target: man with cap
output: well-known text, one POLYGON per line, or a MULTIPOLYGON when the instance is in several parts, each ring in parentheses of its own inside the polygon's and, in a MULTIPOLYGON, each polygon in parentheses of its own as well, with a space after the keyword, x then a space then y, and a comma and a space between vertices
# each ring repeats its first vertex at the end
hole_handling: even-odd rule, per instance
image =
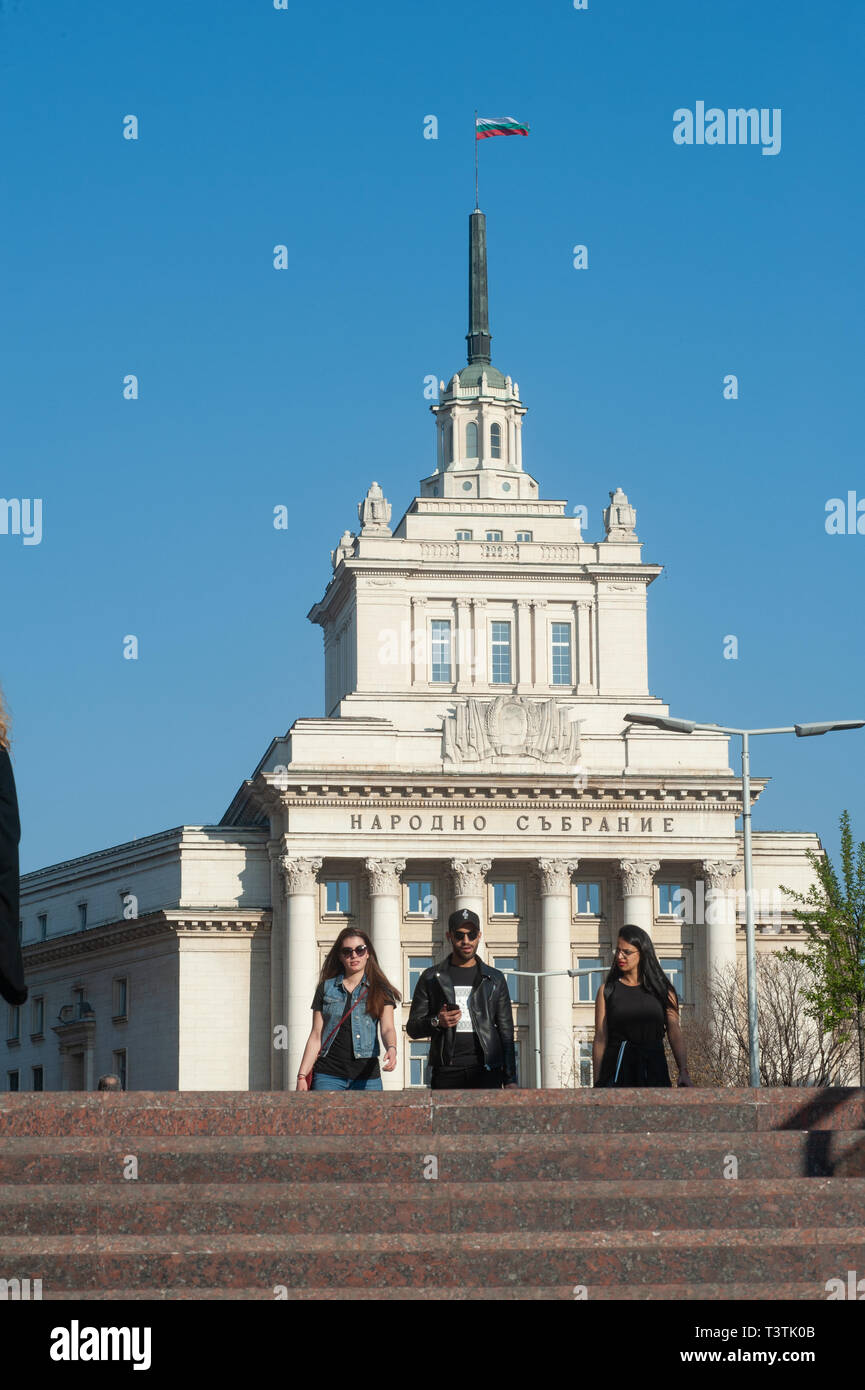
POLYGON ((431 1038, 429 1061, 432 1089, 494 1089, 517 1086, 512 1006, 505 976, 479 959, 477 952, 481 933, 478 915, 470 909, 458 909, 449 916, 448 935, 452 950, 448 958, 424 971, 415 988, 406 1032, 411 1039, 431 1038))

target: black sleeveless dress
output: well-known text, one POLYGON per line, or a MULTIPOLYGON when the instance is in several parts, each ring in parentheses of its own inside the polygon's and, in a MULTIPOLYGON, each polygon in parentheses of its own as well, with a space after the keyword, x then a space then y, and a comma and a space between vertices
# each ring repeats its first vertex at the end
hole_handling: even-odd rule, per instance
POLYGON ((663 1045, 666 1024, 665 1012, 658 998, 640 985, 628 986, 617 980, 610 996, 606 1001, 607 1042, 595 1087, 672 1086, 663 1045))

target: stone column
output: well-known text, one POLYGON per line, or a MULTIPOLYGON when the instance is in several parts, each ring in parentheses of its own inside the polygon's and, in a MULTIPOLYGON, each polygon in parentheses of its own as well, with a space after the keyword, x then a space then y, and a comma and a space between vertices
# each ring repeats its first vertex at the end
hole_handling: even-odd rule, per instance
POLYGON ((576 604, 576 669, 575 678, 579 693, 590 691, 593 687, 593 666, 591 652, 591 611, 592 605, 590 600, 578 600, 576 604))
MULTIPOLYGON (((568 975, 558 975, 541 980, 541 1055, 543 1088, 558 1088, 574 1084, 573 997, 573 981, 568 975)), ((538 858, 537 874, 542 902, 542 933, 541 970, 546 971, 567 971, 572 967, 571 948, 571 875, 579 865, 577 860, 538 858)))
POLYGON ((476 689, 487 690, 489 686, 489 660, 487 645, 486 598, 474 598, 471 600, 473 617, 472 684, 476 689))
MULTIPOLYGON (((371 937, 380 967, 391 983, 402 993, 403 987, 401 928, 400 875, 405 871, 405 860, 368 858, 365 862, 372 908, 371 937)), ((382 1071, 382 1080, 385 1090, 402 1089, 404 1085, 404 1067, 403 1048, 404 1042, 402 1006, 397 1006, 394 1011, 397 1036, 398 1063, 396 1071, 390 1073, 382 1071)))
POLYGON ((623 925, 641 926, 651 937, 653 933, 654 906, 653 875, 660 870, 660 861, 624 860, 619 861, 624 910, 623 925))
POLYGON ((531 692, 533 688, 532 675, 532 645, 530 600, 517 600, 516 623, 517 687, 518 692, 531 692))
POLYGON ((426 598, 410 597, 409 668, 410 685, 414 686, 420 681, 426 683, 429 676, 426 623, 426 598))
POLYGON ((548 611, 546 601, 542 600, 530 600, 533 613, 533 639, 536 685, 538 689, 548 689, 550 684, 549 663, 547 648, 548 644, 548 611))
POLYGON ((734 861, 702 861, 702 868, 706 887, 705 906, 705 929, 707 980, 710 985, 714 974, 736 966, 736 903, 732 880, 739 871, 739 865, 734 861))
POLYGON ((491 868, 491 859, 455 859, 450 860, 454 898, 454 910, 468 908, 477 914, 483 931, 485 927, 485 877, 491 868))
POLYGON ((455 679, 457 691, 470 691, 472 682, 474 657, 470 606, 469 599, 458 599, 456 601, 456 619, 455 650, 451 657, 455 665, 451 673, 455 679))
POLYGON ((318 977, 317 930, 318 909, 316 876, 322 865, 322 859, 309 857, 296 858, 283 854, 281 861, 284 885, 286 915, 285 944, 283 952, 284 977, 283 998, 284 1019, 288 1036, 287 1062, 285 1076, 287 1089, 294 1089, 301 1059, 311 1025, 311 1005, 318 977))
POLYGON ((281 861, 284 850, 284 841, 281 836, 270 839, 267 845, 270 864, 270 880, 272 912, 270 946, 269 1082, 271 1090, 290 1089, 291 1084, 286 1071, 287 1063, 287 1051, 274 1048, 275 1028, 286 1021, 286 1013, 282 1002, 285 979, 284 955, 286 942, 286 928, 285 924, 286 902, 284 897, 281 861))

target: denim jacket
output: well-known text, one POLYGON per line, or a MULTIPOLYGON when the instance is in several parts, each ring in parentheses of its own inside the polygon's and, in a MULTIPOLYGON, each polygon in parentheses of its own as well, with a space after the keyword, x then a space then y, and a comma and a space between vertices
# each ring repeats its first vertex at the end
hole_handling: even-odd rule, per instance
MULTIPOLYGON (((350 997, 343 986, 344 974, 340 974, 324 982, 322 1011, 323 1019, 321 1057, 326 1056, 335 1038, 338 1024, 351 1005, 350 997)), ((379 1057, 379 1050, 377 1020, 367 1013, 364 1000, 360 1002, 350 1015, 349 1023, 351 1030, 353 1052, 355 1059, 379 1057)), ((362 995, 368 990, 368 984, 365 974, 359 987, 362 995)))

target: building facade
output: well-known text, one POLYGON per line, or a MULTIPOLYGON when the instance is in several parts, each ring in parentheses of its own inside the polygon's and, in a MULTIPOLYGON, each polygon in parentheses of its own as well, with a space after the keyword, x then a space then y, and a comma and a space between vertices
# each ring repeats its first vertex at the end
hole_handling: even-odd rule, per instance
MULTIPOLYGON (((521 1084, 533 1084, 535 1050, 540 1049, 544 1086, 590 1085, 594 997, 623 923, 645 927, 688 1009, 698 1008, 705 979, 744 954, 739 779, 729 766, 728 738, 718 733, 679 735, 627 724, 626 713, 666 715, 669 708, 647 688, 647 591, 661 567, 643 560, 634 507, 620 487, 610 491, 600 540, 588 540, 565 499, 545 499, 522 461, 523 405, 517 383, 491 362, 484 215, 471 215, 468 363, 441 386, 435 405, 436 465, 398 522, 376 481, 358 505, 358 530, 345 532, 331 555, 333 578, 307 616, 323 631, 325 714, 296 720, 269 748, 216 827, 186 826, 26 875, 22 882, 22 941, 31 999, 7 1018, 6 1085, 16 1089, 91 1089, 100 1073, 113 1070, 135 1089, 278 1089, 292 1087, 311 1022, 311 1002, 322 958, 342 925, 368 931, 385 972, 408 1000, 420 971, 442 954, 447 916, 456 907, 472 907, 481 917, 485 958, 510 972, 555 972, 542 984, 539 1037, 535 1036, 530 977, 511 974, 521 1084)), ((775 832, 753 835, 759 950, 773 950, 801 936, 781 884, 803 891, 812 879, 805 851, 821 848, 814 834, 775 832)), ((403 1034, 400 1064, 385 1086, 423 1085, 427 1046, 403 1034)), ((753 800, 766 782, 752 778, 753 800)))

